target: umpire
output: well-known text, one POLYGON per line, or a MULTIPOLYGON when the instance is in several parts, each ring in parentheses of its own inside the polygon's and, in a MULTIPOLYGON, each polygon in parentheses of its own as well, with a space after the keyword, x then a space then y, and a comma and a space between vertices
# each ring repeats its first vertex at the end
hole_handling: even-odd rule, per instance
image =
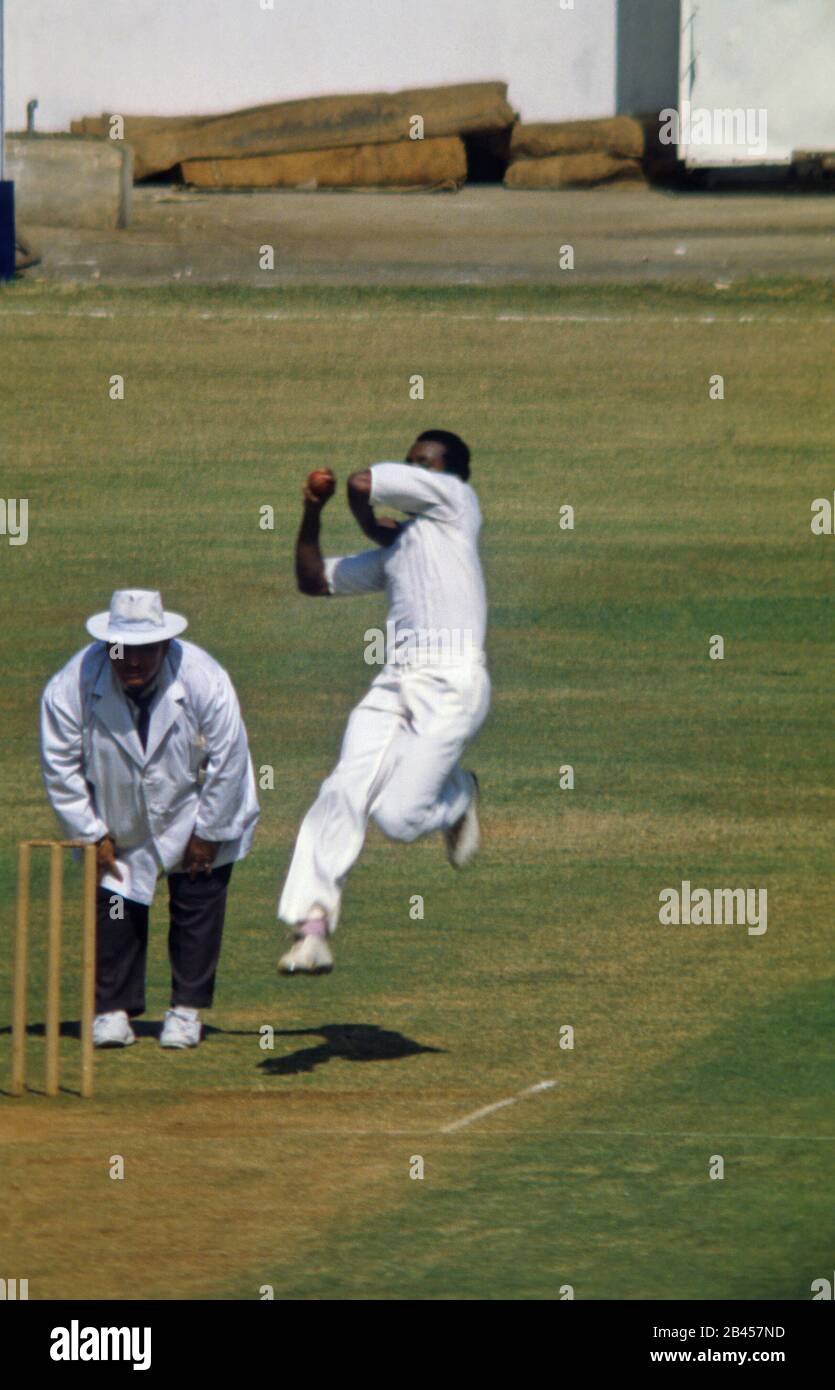
POLYGON ((159 875, 167 874, 170 912, 169 951, 173 990, 159 1040, 164 1048, 196 1047, 201 1038, 200 1008, 211 1006, 220 951, 228 884, 234 862, 248 854, 259 813, 253 769, 236 693, 225 670, 199 646, 177 639, 188 625, 184 616, 164 610, 159 592, 131 589, 114 591, 108 611, 92 616, 85 626, 95 641, 78 652, 49 682, 41 699, 41 764, 49 799, 68 837, 96 844, 98 875, 95 1046, 122 1047, 137 1041, 129 1020, 144 1012, 149 910, 159 875))

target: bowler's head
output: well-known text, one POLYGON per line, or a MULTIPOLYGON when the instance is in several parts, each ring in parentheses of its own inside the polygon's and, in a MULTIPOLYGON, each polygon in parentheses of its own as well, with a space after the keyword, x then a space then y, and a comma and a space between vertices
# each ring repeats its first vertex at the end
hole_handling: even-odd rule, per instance
POLYGON ((407 463, 434 471, 452 473, 466 482, 470 475, 470 449, 458 435, 444 430, 428 430, 419 435, 406 456, 407 463))

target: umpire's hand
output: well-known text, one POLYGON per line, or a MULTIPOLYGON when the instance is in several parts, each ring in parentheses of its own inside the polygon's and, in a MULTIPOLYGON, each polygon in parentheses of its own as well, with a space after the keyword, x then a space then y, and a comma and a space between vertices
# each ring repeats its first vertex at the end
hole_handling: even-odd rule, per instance
POLYGON ((113 838, 109 833, 96 843, 96 875, 97 887, 101 882, 102 878, 107 874, 122 882, 123 877, 116 862, 116 846, 113 838))
POLYGON ((209 875, 219 847, 219 842, 212 842, 201 838, 196 833, 192 833, 183 856, 183 870, 188 873, 192 882, 200 874, 209 875))

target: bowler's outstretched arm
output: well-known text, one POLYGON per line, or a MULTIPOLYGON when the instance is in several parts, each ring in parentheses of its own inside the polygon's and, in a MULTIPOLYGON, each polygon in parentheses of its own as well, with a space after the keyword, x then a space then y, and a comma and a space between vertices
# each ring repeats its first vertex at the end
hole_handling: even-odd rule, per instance
POLYGON ((320 547, 321 512, 328 499, 320 499, 306 487, 304 491, 304 507, 302 520, 297 539, 295 560, 297 584, 299 591, 309 596, 329 596, 330 591, 326 578, 323 558, 320 547))

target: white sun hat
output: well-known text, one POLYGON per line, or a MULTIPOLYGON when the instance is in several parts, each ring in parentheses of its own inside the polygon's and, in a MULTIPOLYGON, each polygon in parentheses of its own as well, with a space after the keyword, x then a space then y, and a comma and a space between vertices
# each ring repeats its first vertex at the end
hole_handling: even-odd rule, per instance
POLYGON ((130 646, 145 645, 167 640, 184 631, 188 625, 186 618, 179 614, 163 610, 160 592, 137 589, 114 590, 108 611, 98 613, 89 618, 86 624, 87 631, 98 640, 130 646))

